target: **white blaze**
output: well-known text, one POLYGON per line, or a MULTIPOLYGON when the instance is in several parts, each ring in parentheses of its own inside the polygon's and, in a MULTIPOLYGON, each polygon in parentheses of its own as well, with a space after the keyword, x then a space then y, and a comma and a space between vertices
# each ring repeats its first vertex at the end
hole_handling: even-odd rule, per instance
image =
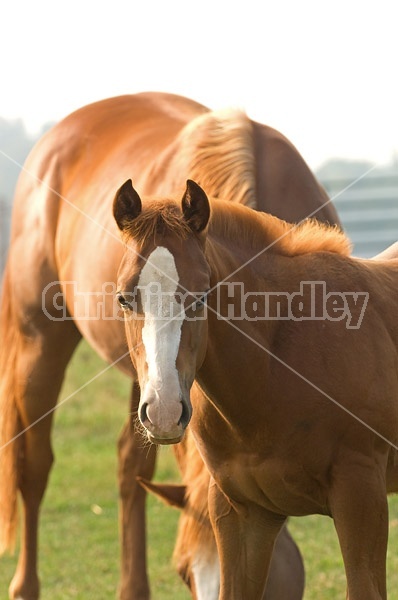
POLYGON ((176 362, 181 336, 182 323, 185 316, 183 305, 177 302, 175 295, 178 285, 178 274, 173 256, 167 248, 159 246, 149 256, 147 262, 141 272, 138 283, 143 307, 145 320, 142 332, 142 338, 146 353, 149 382, 158 399, 161 400, 162 393, 169 397, 180 397, 180 387, 176 362))
POLYGON ((192 564, 192 569, 196 592, 198 600, 217 600, 219 596, 220 584, 220 569, 218 556, 216 551, 214 554, 209 553, 208 550, 201 555, 197 554, 192 564))

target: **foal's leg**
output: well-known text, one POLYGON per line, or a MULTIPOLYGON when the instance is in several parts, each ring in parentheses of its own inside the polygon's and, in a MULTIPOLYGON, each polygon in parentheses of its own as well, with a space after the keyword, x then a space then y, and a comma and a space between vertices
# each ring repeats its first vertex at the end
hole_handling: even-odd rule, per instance
POLYGON ((219 600, 262 600, 275 540, 286 519, 282 516, 274 515, 254 505, 239 508, 232 505, 214 482, 209 485, 209 510, 213 528, 216 538, 220 561, 221 579, 219 600))
POLYGON ((22 533, 20 553, 17 568, 9 590, 10 598, 22 600, 36 600, 39 596, 39 581, 37 573, 37 540, 39 509, 45 490, 53 458, 50 439, 52 420, 52 410, 55 406, 62 382, 65 368, 81 336, 72 322, 53 322, 43 317, 19 337, 18 357, 15 375, 16 396, 17 407, 22 428, 22 452, 18 477, 20 490, 22 495, 22 533), (44 417, 50 411, 49 415, 44 417))
POLYGON ((146 538, 145 505, 146 493, 142 486, 137 483, 137 475, 151 481, 154 472, 156 455, 156 447, 152 445, 148 447, 142 433, 136 429, 136 420, 140 394, 138 383, 134 383, 132 388, 131 413, 124 427, 119 440, 119 473, 121 545, 121 577, 119 594, 120 600, 148 600, 150 596, 146 563, 146 538))
POLYGON ((386 588, 386 558, 388 535, 388 506, 387 502, 385 477, 380 465, 370 464, 366 466, 357 466, 350 469, 346 467, 341 471, 336 473, 330 497, 330 505, 344 561, 347 579, 347 597, 351 600, 383 600, 387 599, 386 588))

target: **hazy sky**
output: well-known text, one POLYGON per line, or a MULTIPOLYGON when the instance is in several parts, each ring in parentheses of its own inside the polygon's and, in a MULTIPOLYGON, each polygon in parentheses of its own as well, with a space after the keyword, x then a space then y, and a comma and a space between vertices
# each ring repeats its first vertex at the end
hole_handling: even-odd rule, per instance
POLYGON ((1 55, 0 118, 23 118, 30 132, 35 132, 47 121, 60 119, 82 105, 110 96, 152 90, 168 91, 188 96, 213 108, 237 106, 245 109, 250 117, 279 129, 292 141, 314 169, 329 157, 365 158, 378 162, 387 162, 398 148, 398 7, 393 0, 361 1, 351 0, 309 1, 257 0, 114 0, 110 2, 71 0, 63 3, 46 0, 6 0, 0 12, 0 49, 1 55))

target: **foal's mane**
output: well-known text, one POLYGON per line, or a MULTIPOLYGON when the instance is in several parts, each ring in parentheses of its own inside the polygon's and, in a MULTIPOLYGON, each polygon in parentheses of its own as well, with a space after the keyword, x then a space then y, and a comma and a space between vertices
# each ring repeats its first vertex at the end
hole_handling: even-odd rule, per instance
POLYGON ((186 125, 179 134, 176 144, 177 151, 173 153, 169 167, 169 175, 174 173, 174 184, 181 185, 180 174, 185 173, 189 179, 196 181, 204 189, 209 196, 227 199, 253 208, 257 208, 256 195, 256 182, 255 159, 252 122, 243 111, 235 109, 226 109, 207 112, 195 118, 186 125))
POLYGON ((168 199, 157 199, 155 198, 144 202, 142 211, 139 216, 129 222, 123 232, 126 242, 130 237, 140 245, 143 245, 149 240, 155 239, 157 235, 162 235, 171 234, 181 239, 187 239, 189 235, 192 235, 192 231, 188 224, 184 219, 182 214, 180 202, 168 199))
POLYGON ((257 249, 268 248, 272 251, 288 256, 293 256, 315 252, 326 251, 348 256, 351 252, 351 243, 344 233, 336 226, 331 226, 320 222, 313 218, 305 220, 297 225, 289 223, 269 214, 246 209, 237 205, 218 201, 211 201, 212 215, 209 229, 217 235, 230 240, 237 245, 244 245, 250 248, 257 249))
MULTIPOLYGON (((256 250, 268 248, 271 252, 275 252, 288 256, 292 256, 316 252, 326 251, 346 255, 351 254, 351 243, 344 233, 336 226, 330 226, 312 219, 305 220, 298 225, 291 224, 267 213, 262 213, 234 203, 215 199, 211 199, 211 215, 209 227, 209 235, 231 241, 234 246, 243 246, 256 250)), ((155 239, 157 235, 173 234, 181 239, 187 239, 193 233, 188 224, 183 218, 180 199, 154 199, 144 202, 142 211, 138 217, 130 222, 125 231, 125 237, 131 237, 138 243, 143 245, 147 240, 155 239)))

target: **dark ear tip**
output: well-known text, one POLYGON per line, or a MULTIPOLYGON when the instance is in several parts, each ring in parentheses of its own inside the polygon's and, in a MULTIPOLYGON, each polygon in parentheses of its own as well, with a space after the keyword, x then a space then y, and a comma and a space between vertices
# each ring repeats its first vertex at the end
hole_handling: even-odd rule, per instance
POLYGON ((186 187, 188 191, 193 191, 200 192, 204 194, 204 190, 202 189, 200 185, 193 180, 189 179, 187 179, 186 182, 186 187))
POLYGON ((129 191, 133 189, 132 180, 133 179, 127 179, 121 186, 118 191, 119 192, 124 192, 129 191))

